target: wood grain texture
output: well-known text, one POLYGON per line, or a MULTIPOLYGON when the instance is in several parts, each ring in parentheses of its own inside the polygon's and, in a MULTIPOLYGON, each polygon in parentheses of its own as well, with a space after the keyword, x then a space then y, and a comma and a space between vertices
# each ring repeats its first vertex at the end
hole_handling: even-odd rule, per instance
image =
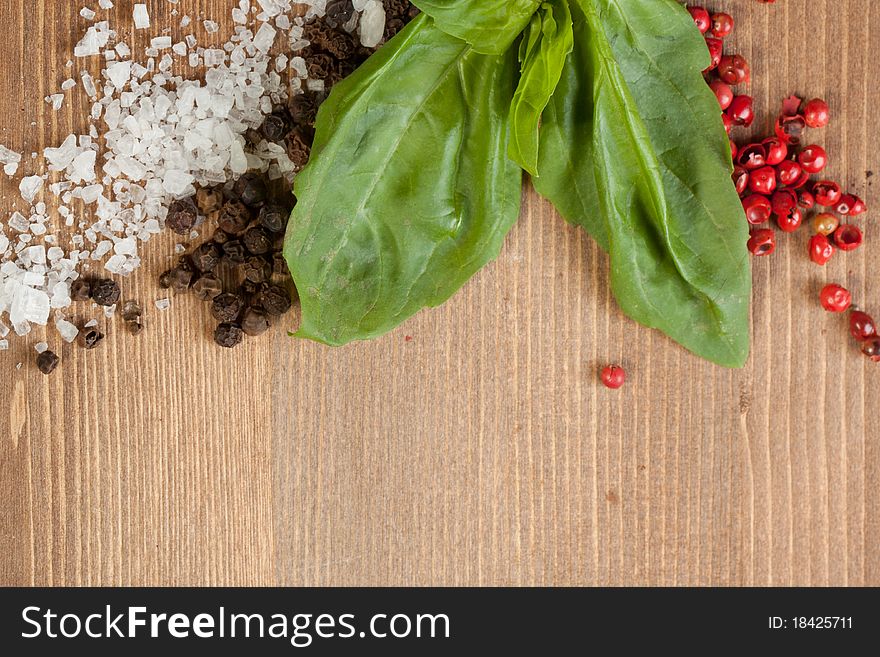
MULTIPOLYGON (((232 353, 213 346, 205 306, 179 295, 164 314, 151 305, 161 295, 154 280, 174 255, 171 236, 150 243, 143 269, 125 283, 125 294, 146 304, 148 329, 136 339, 111 320, 106 344, 91 352, 59 344, 63 365, 51 378, 35 371, 33 344, 47 335, 38 331, 0 355, 0 398, 0 584, 147 585, 408 585, 878 585, 880 525, 880 369, 860 356, 848 338, 843 320, 817 310, 816 291, 827 281, 843 282, 865 306, 880 313, 880 238, 875 211, 866 220, 868 246, 817 268, 806 259, 805 233, 783 239, 777 254, 754 263, 753 356, 744 371, 728 371, 697 360, 665 338, 624 318, 609 295, 606 258, 583 233, 564 224, 549 205, 527 189, 522 218, 498 259, 443 308, 425 312, 385 339, 334 349, 288 339, 284 326, 232 353), (620 361, 632 378, 616 393, 597 385, 597 366, 620 361)), ((880 169, 872 54, 880 50, 880 10, 867 0, 783 0, 770 6, 747 0, 713 1, 739 20, 734 46, 751 61, 762 131, 781 98, 792 92, 828 97, 836 114, 832 128, 814 136, 832 155, 831 175, 880 205, 866 171, 880 169)), ((0 27, 6 46, 0 70, 0 143, 27 152, 58 143, 70 130, 84 130, 86 109, 76 102, 53 114, 41 100, 69 75, 64 65, 85 22, 77 16, 82 0, 0 0, 0 27)), ((230 2, 179 0, 178 10, 216 18, 228 31, 230 2)), ((16 186, 4 178, 0 184, 3 212, 15 208, 16 186)), ((151 1, 154 24, 165 26, 173 4, 151 1)), ((118 0, 114 22, 129 25, 131 1, 118 0)), ((143 47, 146 32, 125 37, 143 47)))

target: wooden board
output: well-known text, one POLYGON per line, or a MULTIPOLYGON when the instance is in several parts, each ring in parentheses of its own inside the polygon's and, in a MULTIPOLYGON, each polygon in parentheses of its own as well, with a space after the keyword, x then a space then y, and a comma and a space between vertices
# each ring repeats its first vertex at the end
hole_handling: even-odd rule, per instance
MULTIPOLYGON (((134 339, 114 320, 104 346, 91 352, 63 345, 63 365, 51 378, 35 371, 33 344, 46 336, 57 347, 58 336, 38 331, 0 355, 0 379, 4 380, 0 417, 0 585, 150 585, 878 585, 880 528, 880 367, 867 362, 849 341, 844 320, 818 310, 815 293, 827 281, 843 282, 865 306, 880 314, 880 236, 875 211, 866 220, 868 245, 819 269, 806 259, 806 232, 784 239, 775 256, 755 262, 752 359, 743 371, 728 371, 700 361, 661 336, 624 318, 608 293, 607 259, 581 232, 565 225, 548 204, 527 190, 522 219, 498 259, 443 308, 423 313, 383 340, 333 349, 287 338, 289 323, 231 353, 212 345, 206 308, 191 297, 177 296, 165 313, 154 309, 157 276, 174 256, 171 236, 150 243, 143 270, 125 283, 125 295, 146 304, 148 329, 134 339), (625 364, 632 380, 617 393, 598 386, 596 368, 610 360, 625 364)), ((733 11, 739 23, 735 47, 750 60, 764 131, 781 98, 792 92, 828 97, 835 114, 832 128, 815 136, 832 154, 830 174, 880 205, 866 171, 880 167, 873 54, 880 50, 880 10, 867 0, 783 0, 774 5, 728 0, 712 4, 733 11)), ((64 65, 86 22, 76 15, 82 2, 7 0, 0 19, 5 48, 0 74, 0 143, 29 153, 60 142, 69 131, 85 129, 83 105, 73 102, 54 114, 41 100, 69 75, 64 65)), ((230 30, 229 2, 180 0, 179 11, 202 11, 230 30)), ((171 3, 151 1, 154 25, 170 25, 171 3)), ((4 178, 0 192, 4 213, 15 207, 16 187, 4 178)), ((129 2, 116 2, 115 23, 129 25, 129 2)), ((142 48, 145 31, 129 40, 142 48)))

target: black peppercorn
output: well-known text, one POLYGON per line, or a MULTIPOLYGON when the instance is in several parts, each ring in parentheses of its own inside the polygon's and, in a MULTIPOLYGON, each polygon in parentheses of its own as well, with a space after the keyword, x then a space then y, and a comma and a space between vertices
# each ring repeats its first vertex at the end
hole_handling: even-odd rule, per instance
POLYGON ((241 233, 245 230, 252 220, 252 216, 250 211, 245 204, 240 201, 228 201, 222 208, 218 221, 219 227, 228 234, 236 235, 241 233))
POLYGON ((307 63, 308 78, 315 80, 322 80, 326 79, 334 67, 335 61, 333 57, 327 54, 321 53, 312 56, 307 63))
POLYGON ((260 305, 269 315, 278 316, 282 315, 289 311, 292 304, 290 295, 286 289, 278 285, 270 285, 263 289, 259 295, 259 301, 260 305))
POLYGON ((60 360, 60 358, 53 352, 47 349, 38 355, 36 361, 37 366, 40 372, 47 375, 52 373, 56 368, 60 360))
POLYGON ((241 284, 239 288, 239 293, 245 298, 249 300, 256 296, 261 291, 261 284, 252 282, 246 278, 241 284))
POLYGON ((291 126, 289 118, 285 112, 277 111, 266 118, 261 128, 263 136, 268 140, 272 142, 278 142, 284 138, 290 130, 291 126))
POLYGON ((123 320, 127 322, 131 322, 138 321, 142 315, 142 310, 137 301, 132 300, 128 300, 123 305, 121 313, 123 320))
POLYGON ((224 253, 224 257, 231 263, 237 265, 243 264, 248 256, 247 251, 241 240, 229 240, 221 246, 224 253))
POLYGON ((89 281, 80 277, 71 284, 70 293, 71 298, 75 301, 88 301, 91 297, 91 285, 89 281))
POLYGON ((252 227, 247 230, 244 235, 242 241, 246 249, 253 255, 261 255, 266 253, 272 249, 272 241, 267 234, 265 230, 259 227, 252 227))
POLYGON ((211 312, 214 318, 222 322, 233 322, 239 315, 243 306, 243 302, 241 296, 233 293, 224 293, 214 297, 211 308, 211 312))
POLYGON ((91 327, 83 330, 79 335, 79 339, 80 345, 86 349, 93 349, 104 339, 105 335, 95 328, 91 327))
POLYGON ((270 323, 268 317, 264 311, 257 308, 249 307, 243 312, 241 323, 241 328, 246 335, 252 336, 256 336, 266 332, 270 327, 270 323))
POLYGON ((273 275, 279 276, 290 277, 290 272, 285 258, 282 253, 274 253, 272 262, 273 264, 273 275))
POLYGON ((129 332, 133 335, 137 335, 141 333, 144 327, 143 323, 139 320, 135 321, 129 322, 128 327, 129 332))
POLYGON ((215 230, 215 231, 212 237, 212 241, 219 245, 222 245, 230 239, 230 235, 223 230, 219 228, 215 230))
POLYGON ((199 214, 198 209, 192 197, 184 198, 173 202, 170 207, 166 219, 166 226, 176 233, 184 235, 188 235, 199 222, 199 214))
POLYGON ((217 188, 200 188, 196 194, 196 202, 198 207, 202 214, 208 215, 221 209, 224 202, 223 192, 217 188))
POLYGON ((195 249, 191 255, 191 261, 197 270, 204 273, 214 271, 219 263, 223 254, 219 245, 213 242, 205 242, 195 249))
POLYGON ((311 149, 311 134, 300 127, 292 131, 285 140, 286 151, 289 158, 294 164, 298 170, 303 168, 309 161, 311 149))
POLYGON ((227 348, 233 348, 242 342, 244 334, 241 328, 235 324, 227 322, 223 322, 216 327, 214 334, 214 340, 219 346, 227 348))
POLYGON ((196 297, 202 300, 211 300, 223 292, 223 286, 221 280, 216 276, 212 274, 205 274, 197 279, 192 286, 192 290, 196 297))
POLYGON ((328 35, 324 43, 322 44, 325 50, 338 59, 343 60, 350 58, 358 51, 358 45, 354 38, 346 32, 342 30, 334 30, 332 34, 328 35))
POLYGON ((283 232, 286 228, 290 212, 283 206, 273 203, 267 203, 261 210, 259 214, 259 221, 262 227, 267 230, 274 233, 283 232))
POLYGON ((104 306, 112 306, 118 302, 120 295, 120 287, 115 281, 108 279, 100 279, 92 284, 91 289, 91 296, 92 300, 99 305, 104 306))
POLYGON ((340 26, 346 24, 351 18, 354 13, 354 8, 352 0, 329 0, 326 5, 325 14, 325 21, 332 27, 340 26))
POLYGON ((172 286, 174 275, 174 270, 172 269, 164 272, 160 275, 159 280, 159 284, 161 288, 166 289, 170 288, 172 286))
POLYGON ((239 178, 235 183, 233 189, 235 194, 241 202, 250 207, 255 207, 260 205, 266 200, 268 193, 265 181, 260 175, 253 173, 246 173, 239 178))
POLYGON ((177 291, 183 291, 188 289, 194 277, 194 272, 180 265, 171 270, 170 287, 177 291))
POLYGON ((314 123, 321 101, 321 97, 314 92, 307 91, 294 95, 290 100, 288 106, 292 117, 295 123, 299 124, 308 125, 314 123))
POLYGON ((243 268, 246 280, 258 284, 268 281, 272 274, 273 269, 272 264, 265 258, 261 256, 252 256, 245 261, 243 268))

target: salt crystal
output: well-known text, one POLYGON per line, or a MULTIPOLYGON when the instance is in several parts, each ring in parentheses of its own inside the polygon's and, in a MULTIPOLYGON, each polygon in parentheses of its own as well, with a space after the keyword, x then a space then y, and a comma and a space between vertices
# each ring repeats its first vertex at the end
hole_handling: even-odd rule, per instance
POLYGON ((0 338, 4 338, 9 335, 10 331, 9 327, 4 323, 0 320, 0 338))
POLYGON ((106 69, 106 75, 115 88, 121 91, 131 79, 131 69, 132 65, 130 61, 121 61, 110 65, 106 69))
POLYGON ((197 44, 197 40, 195 36, 191 34, 185 37, 185 41, 186 45, 190 48, 194 48, 197 44))
POLYGON ((113 8, 114 4, 113 4, 112 0, 99 0, 99 7, 102 9, 109 9, 113 8))
POLYGON ((86 205, 94 203, 102 196, 104 189, 102 184, 95 184, 83 188, 81 192, 81 199, 86 205))
POLYGON ((30 222, 20 213, 16 210, 10 217, 7 223, 9 227, 19 232, 25 232, 29 230, 30 222))
POLYGON ((61 89, 64 91, 71 89, 76 86, 76 81, 71 78, 67 78, 61 85, 61 89))
POLYGON ((203 23, 204 28, 210 35, 219 31, 219 25, 215 21, 209 20, 205 20, 203 23))
POLYGON ((84 181, 93 181, 96 177, 94 168, 96 160, 96 152, 92 150, 86 150, 76 157, 67 169, 70 180, 75 183, 78 184, 84 181))
POLYGON ((180 28, 184 28, 190 25, 192 20, 190 16, 188 15, 184 15, 180 22, 180 28))
POLYGON ((19 163, 9 163, 4 165, 3 169, 5 174, 11 177, 17 173, 19 167, 19 163))
POLYGON ((92 10, 84 6, 79 12, 80 16, 90 21, 94 20, 96 13, 92 10))
POLYGON ((41 354, 48 350, 49 346, 47 342, 39 342, 34 345, 35 351, 39 354, 41 354))
POLYGON ((72 323, 62 318, 57 318, 55 324, 58 331, 63 340, 68 343, 72 343, 76 338, 79 332, 76 326, 72 323))
POLYGON ((95 98, 97 95, 97 89, 95 85, 92 76, 86 71, 81 72, 81 76, 83 83, 83 87, 87 95, 91 98, 95 98))
POLYGON ((4 339, 0 339, 0 351, 4 351, 9 349, 9 344, 8 340, 4 339))
POLYGON ((120 42, 115 45, 115 50, 120 57, 123 58, 129 57, 131 53, 130 47, 124 42, 120 42))
POLYGON ((267 23, 263 23, 260 27, 255 36, 253 42, 254 47, 261 52, 266 53, 269 51, 274 43, 277 33, 276 29, 267 23))
POLYGON ((146 4, 134 4, 133 17, 136 30, 137 29, 145 29, 150 27, 150 18, 146 4))
POLYGON ((169 36, 159 36, 161 37, 156 37, 151 40, 151 45, 153 48, 161 50, 162 49, 171 48, 172 44, 172 38, 169 36))
POLYGON ((170 299, 165 298, 155 300, 155 305, 157 309, 162 310, 167 310, 170 306, 170 299))
POLYGON ((188 52, 187 47, 185 42, 177 42, 172 48, 174 53, 180 56, 186 56, 188 52))
POLYGON ((232 13, 232 17, 234 22, 238 24, 246 24, 247 20, 247 14, 239 8, 233 8, 232 13))
POLYGON ((19 188, 22 198, 31 204, 43 186, 43 179, 39 176, 30 176, 22 179, 19 185, 19 188))
POLYGON ((376 47, 384 36, 386 18, 384 8, 382 4, 376 0, 369 0, 365 6, 361 16, 359 29, 361 43, 364 47, 371 48, 376 47))

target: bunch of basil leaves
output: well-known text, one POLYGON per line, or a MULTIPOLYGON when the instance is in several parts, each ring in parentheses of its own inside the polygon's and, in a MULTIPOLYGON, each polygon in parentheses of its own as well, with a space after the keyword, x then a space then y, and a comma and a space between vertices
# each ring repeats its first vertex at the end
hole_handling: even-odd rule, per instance
POLYGON ((519 214, 523 168, 530 173, 536 191, 551 201, 567 220, 586 229, 610 255, 612 289, 621 308, 636 321, 661 330, 697 355, 729 367, 743 366, 748 354, 751 275, 747 249, 747 225, 731 178, 731 156, 716 100, 700 74, 710 61, 706 46, 685 8, 674 0, 413 0, 423 13, 348 78, 336 86, 320 109, 311 161, 295 181, 297 204, 290 221, 284 252, 301 297, 303 318, 297 335, 335 345, 382 335, 424 307, 442 304, 497 253, 519 214))

